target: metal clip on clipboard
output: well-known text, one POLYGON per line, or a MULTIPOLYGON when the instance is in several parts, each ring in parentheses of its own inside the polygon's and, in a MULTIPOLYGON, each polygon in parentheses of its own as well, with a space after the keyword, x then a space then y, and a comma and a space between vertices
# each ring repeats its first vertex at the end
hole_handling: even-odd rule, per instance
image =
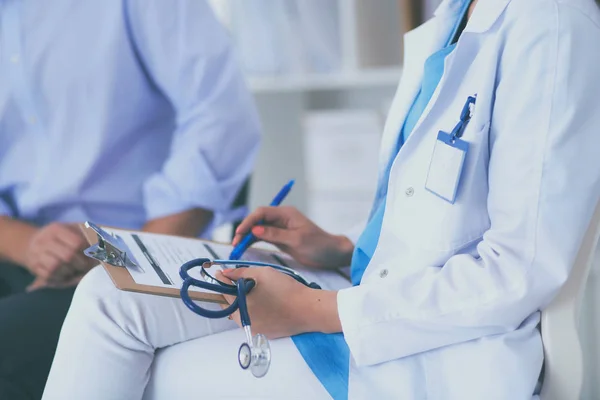
POLYGON ((83 251, 85 255, 101 262, 120 267, 130 267, 135 268, 137 265, 132 258, 128 256, 127 251, 122 249, 127 249, 127 246, 119 236, 109 233, 93 223, 86 221, 85 223, 85 227, 94 230, 98 238, 98 243, 83 251))

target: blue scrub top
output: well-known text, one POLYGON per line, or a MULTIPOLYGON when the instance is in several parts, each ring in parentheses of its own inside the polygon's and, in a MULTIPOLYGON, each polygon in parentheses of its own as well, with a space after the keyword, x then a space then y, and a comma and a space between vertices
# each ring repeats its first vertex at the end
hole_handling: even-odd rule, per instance
MULTIPOLYGON (((349 361, 350 353, 342 333, 335 334, 308 333, 291 337, 309 367, 334 399, 348 399, 349 370, 349 361)), ((392 164, 398 152, 415 127, 430 101, 443 76, 445 61, 448 55, 452 53, 457 44, 450 44, 458 31, 470 5, 471 0, 464 0, 463 8, 454 30, 445 47, 432 55, 425 62, 423 79, 421 88, 407 116, 400 132, 396 151, 390 159, 382 180, 387 185, 392 164)), ((353 285, 359 285, 363 275, 376 249, 381 230, 386 203, 384 198, 378 206, 356 244, 351 263, 351 277, 353 285)))

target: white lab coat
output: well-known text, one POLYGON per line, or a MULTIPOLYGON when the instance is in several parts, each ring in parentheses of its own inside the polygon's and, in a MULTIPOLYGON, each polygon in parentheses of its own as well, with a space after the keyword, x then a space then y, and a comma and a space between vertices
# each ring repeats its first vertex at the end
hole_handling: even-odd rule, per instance
MULTIPOLYGON (((550 301, 565 281, 600 194, 600 49, 600 14, 593 0, 481 0, 453 54, 447 59, 444 77, 420 121, 396 157, 390 175, 388 195, 379 244, 359 286, 338 292, 338 307, 345 337, 351 352, 349 395, 351 399, 532 399, 543 361, 543 346, 538 332, 539 310, 550 301), (456 203, 452 205, 423 189, 438 130, 449 131, 455 126, 468 95, 478 94, 473 118, 463 137, 470 145, 456 203)), ((439 7, 435 18, 405 36, 405 70, 385 128, 381 157, 382 169, 393 153, 402 124, 419 88, 425 59, 442 46, 455 22, 460 1, 447 0, 439 7)))

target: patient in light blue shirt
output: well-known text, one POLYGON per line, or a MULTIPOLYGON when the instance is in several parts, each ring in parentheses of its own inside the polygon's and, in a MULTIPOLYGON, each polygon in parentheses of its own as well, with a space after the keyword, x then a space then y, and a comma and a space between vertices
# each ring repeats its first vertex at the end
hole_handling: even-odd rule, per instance
POLYGON ((250 173, 259 144, 259 128, 256 112, 239 70, 228 37, 204 0, 17 1, 0 0, 0 355, 0 398, 39 398, 61 324, 68 307, 75 284, 92 265, 80 254, 85 242, 75 224, 88 220, 111 226, 193 236, 209 234, 212 227, 237 217, 231 203, 250 173), (44 304, 45 318, 33 312, 44 304), (24 294, 26 286, 36 291, 24 294))

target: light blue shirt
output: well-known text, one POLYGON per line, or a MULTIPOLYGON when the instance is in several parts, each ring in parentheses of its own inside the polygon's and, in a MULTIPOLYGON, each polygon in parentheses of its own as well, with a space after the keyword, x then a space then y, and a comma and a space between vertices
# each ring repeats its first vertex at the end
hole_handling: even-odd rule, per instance
POLYGON ((238 190, 251 171, 259 143, 259 126, 256 112, 232 52, 229 38, 204 0, 122 0, 100 1, 63 0, 41 1, 0 0, 0 215, 8 215, 40 225, 55 221, 71 222, 89 219, 98 223, 129 228, 139 228, 148 220, 199 207, 215 211, 214 224, 231 218, 230 206, 238 190))

